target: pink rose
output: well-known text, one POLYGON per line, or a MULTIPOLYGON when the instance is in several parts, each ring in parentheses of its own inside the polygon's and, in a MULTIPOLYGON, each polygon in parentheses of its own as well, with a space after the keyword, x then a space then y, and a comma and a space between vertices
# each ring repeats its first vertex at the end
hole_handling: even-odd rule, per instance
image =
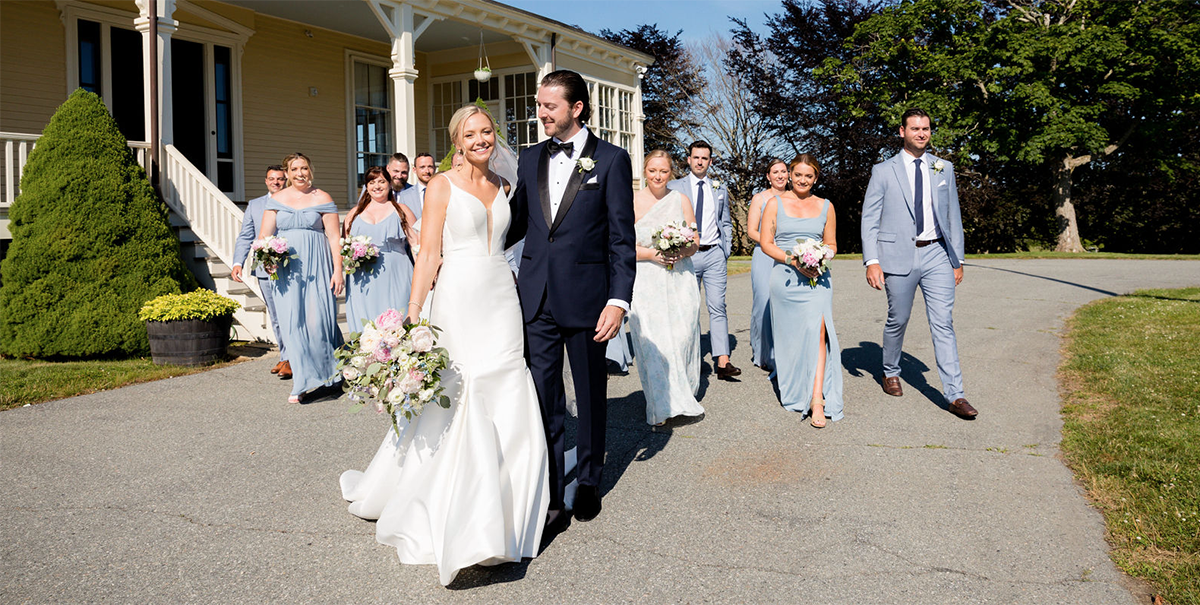
POLYGON ((272 249, 277 253, 283 254, 287 252, 287 244, 285 240, 279 239, 274 239, 271 243, 272 249))
POLYGON ((379 330, 386 331, 390 331, 402 326, 404 321, 404 316, 394 309, 388 309, 376 318, 375 324, 379 330))

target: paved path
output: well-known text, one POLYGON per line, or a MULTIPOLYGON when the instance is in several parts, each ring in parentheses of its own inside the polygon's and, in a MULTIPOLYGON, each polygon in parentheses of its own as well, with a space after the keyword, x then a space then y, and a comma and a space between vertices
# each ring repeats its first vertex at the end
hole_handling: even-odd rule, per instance
POLYGON ((846 418, 819 432, 780 408, 764 375, 748 364, 749 275, 731 277, 730 316, 738 341, 733 360, 748 370, 736 384, 703 379, 704 420, 661 433, 647 427, 636 373, 611 380, 610 443, 603 514, 591 523, 576 523, 538 559, 520 564, 465 570, 448 590, 438 585, 435 568, 401 566, 393 550, 374 542, 374 525, 348 514, 336 481, 343 469, 365 467, 385 432, 385 421, 372 413, 347 414, 345 400, 287 406, 288 385, 266 374, 274 358, 0 413, 0 602, 122 601, 141 602, 490 602, 1135 603, 1106 554, 1101 516, 1089 507, 1058 456, 1060 426, 1055 378, 1062 322, 1082 302, 1142 287, 1200 285, 1200 263, 1180 261, 995 261, 972 262, 958 296, 957 325, 968 397, 982 414, 970 423, 942 411, 930 339, 919 302, 905 351, 905 397, 887 398, 876 383, 885 297, 867 287, 857 262, 835 261, 835 315, 846 382, 846 418))

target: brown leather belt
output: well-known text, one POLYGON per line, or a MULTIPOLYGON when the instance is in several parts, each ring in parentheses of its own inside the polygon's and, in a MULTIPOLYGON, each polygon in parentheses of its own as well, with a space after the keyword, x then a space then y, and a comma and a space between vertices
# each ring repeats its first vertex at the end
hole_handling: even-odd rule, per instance
POLYGON ((939 243, 943 241, 943 237, 931 240, 920 240, 916 241, 916 247, 921 248, 935 243, 939 243))
POLYGON ((707 251, 716 247, 718 247, 715 245, 699 245, 698 248, 699 251, 707 251))

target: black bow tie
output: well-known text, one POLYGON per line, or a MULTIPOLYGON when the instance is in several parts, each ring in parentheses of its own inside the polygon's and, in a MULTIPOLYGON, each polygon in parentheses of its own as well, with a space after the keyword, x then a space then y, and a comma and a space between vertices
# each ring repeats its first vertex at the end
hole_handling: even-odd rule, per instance
POLYGON ((557 142, 552 139, 547 144, 548 151, 551 156, 560 151, 564 152, 567 156, 573 155, 574 145, 572 142, 557 142))

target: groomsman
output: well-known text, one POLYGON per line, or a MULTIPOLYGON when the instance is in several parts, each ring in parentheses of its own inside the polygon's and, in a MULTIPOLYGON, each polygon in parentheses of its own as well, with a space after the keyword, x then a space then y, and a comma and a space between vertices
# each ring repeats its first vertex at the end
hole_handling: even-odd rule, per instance
POLYGON ((432 156, 427 153, 421 153, 415 157, 413 168, 417 179, 417 183, 400 192, 397 201, 409 207, 413 212, 417 220, 421 218, 425 192, 428 183, 437 170, 432 156))
POLYGON ((964 239, 954 169, 950 163, 927 152, 932 125, 926 111, 915 108, 903 112, 899 133, 903 141, 903 150, 893 158, 874 166, 863 204, 861 231, 866 278, 871 287, 887 290, 888 313, 883 336, 883 391, 889 395, 902 396, 899 364, 904 336, 917 287, 921 287, 933 341, 937 366, 949 412, 965 419, 974 419, 978 413, 965 399, 952 315, 956 287, 963 280, 964 239))
POLYGON ((727 260, 731 251, 732 226, 726 189, 708 176, 712 151, 708 142, 700 140, 692 143, 688 149, 689 176, 669 182, 668 188, 683 193, 693 201, 699 234, 699 250, 692 258, 698 280, 704 289, 710 322, 711 353, 716 365, 715 373, 718 378, 727 380, 742 374, 740 370, 729 361, 730 348, 725 300, 727 273, 727 260))
POLYGON ((389 175, 392 192, 394 199, 401 192, 413 186, 408 181, 410 166, 408 158, 405 154, 398 152, 392 155, 386 168, 389 175))
MULTIPOLYGON (((267 167, 265 183, 269 193, 249 201, 244 216, 241 229, 236 240, 234 254, 235 263, 230 271, 233 281, 242 282, 243 267, 241 262, 246 259, 259 230, 269 197, 277 193, 287 186, 286 170, 280 164, 267 167)), ((278 374, 280 378, 291 379, 292 373, 285 344, 282 338, 274 302, 274 282, 269 279, 269 274, 260 267, 254 270, 268 313, 280 352, 280 361, 271 369, 271 373, 278 374)))

